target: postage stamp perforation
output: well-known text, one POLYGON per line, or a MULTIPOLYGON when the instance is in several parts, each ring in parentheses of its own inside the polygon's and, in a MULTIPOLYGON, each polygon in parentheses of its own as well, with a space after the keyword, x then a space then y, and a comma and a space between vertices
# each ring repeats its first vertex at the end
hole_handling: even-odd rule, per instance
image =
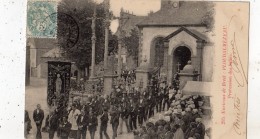
POLYGON ((53 14, 53 13, 57 13, 58 6, 58 2, 53 0, 29 0, 27 4, 27 37, 32 38, 56 38, 57 36, 57 26, 58 26, 57 22, 58 18, 57 19, 57 14, 53 14))

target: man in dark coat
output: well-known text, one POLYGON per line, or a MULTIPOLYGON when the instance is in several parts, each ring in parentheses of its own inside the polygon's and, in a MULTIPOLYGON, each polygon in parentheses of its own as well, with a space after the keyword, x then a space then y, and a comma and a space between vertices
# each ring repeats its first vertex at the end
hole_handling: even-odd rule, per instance
POLYGON ((169 108, 170 103, 169 100, 169 92, 168 87, 165 87, 163 90, 163 105, 162 110, 165 110, 165 106, 166 108, 166 112, 169 108), (167 108, 166 106, 167 104, 167 108))
POLYGON ((33 114, 33 118, 36 124, 37 129, 36 138, 37 139, 41 139, 42 138, 41 131, 42 122, 44 118, 44 112, 41 108, 40 104, 37 104, 37 109, 34 110, 33 114))
POLYGON ((115 139, 117 136, 117 131, 119 123, 119 119, 120 115, 118 108, 115 106, 113 106, 110 113, 111 118, 110 123, 112 124, 113 134, 112 139, 115 139))
POLYGON ((142 125, 145 119, 145 104, 146 106, 145 101, 142 95, 141 94, 140 99, 138 102, 138 120, 139 126, 143 126, 142 125))
POLYGON ((80 109, 80 110, 84 110, 86 115, 88 115, 88 114, 90 110, 90 104, 89 106, 90 102, 88 99, 87 101, 83 101, 82 104, 81 108, 80 109))
POLYGON ((145 111, 144 114, 144 121, 146 121, 148 116, 149 109, 148 100, 147 102, 149 94, 148 91, 148 89, 147 89, 143 92, 142 96, 143 94, 143 98, 145 102, 144 111, 145 111))
POLYGON ((90 110, 89 119, 89 130, 91 139, 94 139, 96 129, 97 129, 98 124, 98 120, 95 114, 91 111, 90 110))
POLYGON ((147 100, 147 107, 148 111, 147 114, 148 118, 150 118, 154 115, 154 111, 155 101, 153 95, 152 97, 152 92, 150 92, 148 97, 147 100))
POLYGON ((121 112, 120 110, 121 122, 119 124, 119 134, 122 134, 123 130, 123 124, 124 122, 127 128, 127 132, 131 132, 130 131, 128 123, 129 109, 129 100, 126 94, 127 93, 123 93, 123 98, 122 96, 120 104, 121 112))
POLYGON ((89 121, 88 116, 83 108, 81 111, 81 113, 78 118, 77 121, 78 128, 77 135, 77 139, 81 139, 82 136, 82 139, 86 139, 87 130, 88 122, 89 121))
POLYGON ((129 106, 129 126, 131 131, 138 129, 137 128, 136 121, 137 123, 136 119, 137 121, 137 106, 135 102, 134 103, 133 99, 130 99, 129 106))
POLYGON ((101 122, 100 131, 100 139, 103 139, 103 132, 104 134, 106 138, 106 139, 110 139, 107 133, 107 124, 109 120, 108 116, 108 112, 106 111, 109 110, 105 108, 104 110, 103 108, 103 112, 100 118, 101 122))
POLYGON ((59 135, 60 139, 68 139, 68 138, 70 131, 72 125, 68 122, 67 116, 63 116, 62 119, 62 120, 59 125, 58 132, 59 130, 59 135))
POLYGON ((107 95, 105 95, 101 102, 102 106, 102 109, 105 110, 109 110, 110 108, 110 101, 107 95))
POLYGON ((49 139, 53 139, 54 137, 54 135, 58 128, 58 118, 57 114, 53 111, 52 110, 48 116, 47 115, 46 121, 48 122, 49 132, 49 139))
POLYGON ((157 101, 157 105, 158 109, 157 108, 158 111, 156 112, 160 112, 163 111, 162 106, 162 104, 164 96, 164 91, 161 87, 158 91, 157 101))
POLYGON ((99 106, 99 101, 97 96, 95 96, 92 100, 90 104, 91 109, 92 107, 93 113, 93 114, 97 116, 98 114, 99 108, 98 104, 99 106))

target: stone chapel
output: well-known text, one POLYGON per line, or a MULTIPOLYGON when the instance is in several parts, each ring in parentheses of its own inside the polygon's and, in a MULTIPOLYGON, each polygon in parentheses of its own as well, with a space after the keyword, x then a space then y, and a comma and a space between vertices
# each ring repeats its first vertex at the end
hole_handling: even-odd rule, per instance
POLYGON ((137 73, 137 84, 142 84, 142 88, 146 88, 149 78, 147 73, 148 73, 157 68, 160 68, 160 74, 165 76, 167 82, 171 82, 175 73, 179 72, 180 73, 187 71, 193 72, 199 74, 195 81, 206 82, 212 82, 213 68, 214 45, 211 39, 213 35, 211 27, 214 21, 211 20, 212 13, 214 6, 211 2, 200 2, 169 0, 161 0, 161 9, 154 13, 150 14, 141 21, 137 26, 140 32, 139 53, 138 60, 139 66, 136 71, 137 73), (187 65, 189 65, 187 69, 187 65))

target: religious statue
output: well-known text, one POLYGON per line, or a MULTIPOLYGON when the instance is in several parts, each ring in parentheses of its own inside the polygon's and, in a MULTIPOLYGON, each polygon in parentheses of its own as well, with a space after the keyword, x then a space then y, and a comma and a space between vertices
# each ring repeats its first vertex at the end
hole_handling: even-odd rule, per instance
POLYGON ((55 83, 56 87, 56 92, 55 90, 56 93, 57 98, 59 95, 60 95, 62 86, 62 81, 60 77, 60 74, 57 74, 57 78, 55 83))

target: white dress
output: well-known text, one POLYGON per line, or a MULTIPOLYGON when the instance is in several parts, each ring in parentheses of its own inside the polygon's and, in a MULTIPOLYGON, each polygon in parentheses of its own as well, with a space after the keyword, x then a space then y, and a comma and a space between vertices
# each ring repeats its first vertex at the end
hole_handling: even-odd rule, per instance
POLYGON ((78 116, 82 113, 77 109, 75 111, 71 110, 68 116, 68 120, 70 124, 71 122, 72 128, 71 126, 71 130, 78 130, 77 121, 78 116))

